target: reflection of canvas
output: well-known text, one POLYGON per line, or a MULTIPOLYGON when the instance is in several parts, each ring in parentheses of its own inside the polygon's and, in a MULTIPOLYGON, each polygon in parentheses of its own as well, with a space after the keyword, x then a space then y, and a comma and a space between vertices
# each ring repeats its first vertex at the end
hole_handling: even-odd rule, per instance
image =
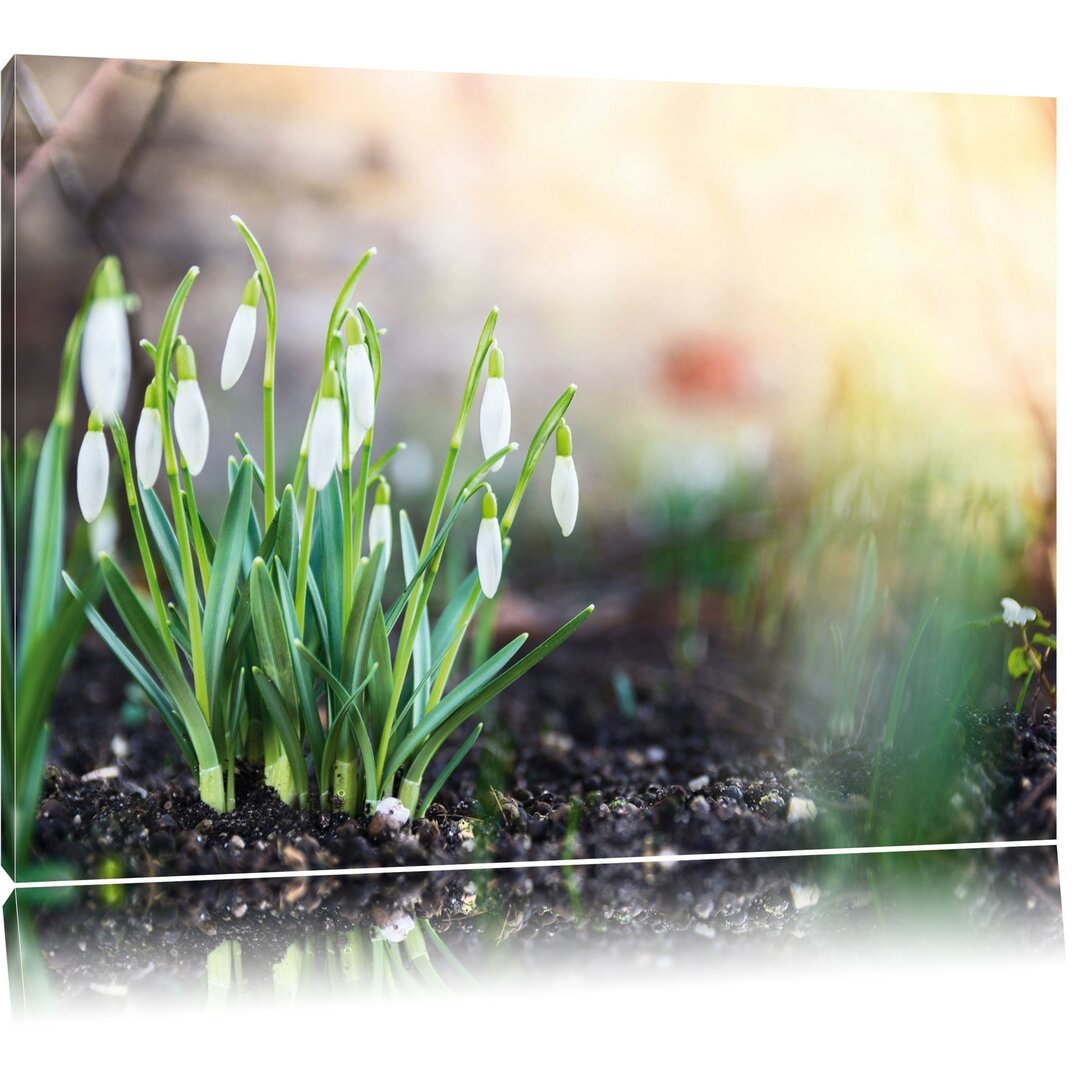
POLYGON ((5 594, 13 649, 5 649, 4 858, 20 875, 96 878, 691 854, 1054 837, 1056 829, 1056 479, 1054 463, 1054 110, 1045 100, 29 58, 18 62, 17 223, 18 409, 5 419, 5 594))

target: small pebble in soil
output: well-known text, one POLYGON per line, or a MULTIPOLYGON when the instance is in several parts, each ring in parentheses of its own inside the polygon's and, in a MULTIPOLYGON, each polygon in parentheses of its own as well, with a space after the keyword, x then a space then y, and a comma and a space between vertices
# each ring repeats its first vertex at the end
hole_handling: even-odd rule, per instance
POLYGON ((403 941, 414 926, 414 920, 407 914, 400 912, 395 912, 385 923, 380 926, 380 933, 383 939, 391 943, 399 943, 403 941))
POLYGON ((789 801, 787 819, 791 823, 802 821, 813 821, 817 815, 817 809, 815 803, 810 799, 793 796, 789 801))
POLYGON ((710 781, 708 775, 700 775, 690 780, 687 785, 688 791, 695 793, 702 791, 708 786, 710 781))
POLYGON ((792 902, 797 911, 814 906, 820 901, 821 891, 819 887, 813 884, 809 885, 793 882, 790 887, 792 902))

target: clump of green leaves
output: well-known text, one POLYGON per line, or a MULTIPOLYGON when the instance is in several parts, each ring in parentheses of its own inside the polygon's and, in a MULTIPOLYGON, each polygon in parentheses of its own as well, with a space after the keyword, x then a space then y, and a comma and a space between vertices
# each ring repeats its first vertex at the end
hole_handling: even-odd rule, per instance
POLYGON ((142 596, 111 557, 100 556, 100 576, 135 649, 119 638, 71 576, 65 579, 91 621, 164 718, 197 778, 202 799, 220 812, 234 809, 236 760, 261 761, 266 782, 287 802, 359 812, 361 802, 395 820, 424 813, 482 731, 469 719, 568 638, 592 612, 589 606, 524 656, 524 633, 467 671, 458 673, 460 648, 479 609, 496 594, 516 512, 553 434, 559 441, 551 501, 565 534, 577 515, 577 488, 565 415, 577 388, 563 390, 536 430, 502 514, 488 478, 512 452, 505 360, 493 336, 499 311, 492 309, 479 336, 425 530, 418 536, 401 510, 396 529, 405 576, 401 588, 387 581, 394 531, 386 467, 403 443, 375 457, 374 439, 383 366, 382 333, 353 295, 374 250, 365 253, 347 276, 328 319, 321 371, 291 482, 278 491, 274 457, 277 300, 274 280, 262 249, 244 223, 234 218, 255 264, 224 351, 221 385, 231 387, 241 378, 254 337, 254 313, 261 298, 266 307, 266 348, 262 382, 265 459, 260 467, 237 435, 241 457, 228 462, 229 498, 220 527, 213 529, 199 510, 193 478, 206 460, 208 420, 199 390, 195 352, 178 330, 198 269, 192 267, 175 292, 156 342, 141 342, 155 368, 136 438, 134 472, 124 426, 117 415, 109 420, 149 595, 142 596), (436 611, 433 596, 450 532, 471 504, 480 507, 476 568, 448 590, 449 602, 436 611), (487 379, 480 419, 485 458, 455 487, 456 464, 486 367, 487 379), (437 754, 457 738, 457 748, 435 780, 427 778, 437 754), (170 506, 166 509, 153 490, 162 456, 170 506))
POLYGON ((44 437, 31 433, 15 448, 5 439, 3 447, 3 499, 0 508, 3 524, 2 573, 2 730, 3 866, 14 879, 27 878, 26 862, 41 789, 50 728, 47 717, 59 679, 86 624, 80 604, 61 588, 60 576, 63 565, 84 594, 92 599, 100 593, 101 579, 89 556, 85 529, 77 530, 65 557, 67 472, 82 340, 90 308, 102 277, 119 273, 115 259, 106 259, 97 267, 65 339, 54 415, 44 437))

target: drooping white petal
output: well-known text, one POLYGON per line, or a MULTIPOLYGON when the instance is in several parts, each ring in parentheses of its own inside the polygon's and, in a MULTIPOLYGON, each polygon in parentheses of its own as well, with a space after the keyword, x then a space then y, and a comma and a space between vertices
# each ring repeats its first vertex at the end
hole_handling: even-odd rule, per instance
POLYGON ((159 473, 163 445, 160 413, 157 408, 143 407, 135 437, 135 458, 137 475, 141 485, 145 488, 153 487, 159 473))
POLYGON ((256 332, 257 310, 253 305, 241 304, 238 308, 231 323, 224 349, 221 372, 221 385, 223 390, 229 390, 239 380, 250 358, 256 332))
POLYGON ((351 426, 354 422, 362 432, 360 439, 373 427, 375 415, 375 397, 374 376, 366 343, 360 343, 349 346, 346 355, 346 380, 349 398, 351 426))
MULTIPOLYGON (((485 458, 490 457, 508 444, 511 427, 511 405, 505 377, 491 376, 487 380, 480 410, 480 424, 482 448, 485 458)), ((499 471, 506 460, 502 457, 492 468, 492 472, 499 471)))
POLYGON ((1036 619, 1037 613, 1033 608, 1022 606, 1014 599, 1006 597, 1001 600, 1003 622, 1009 626, 1017 626, 1021 627, 1036 619))
POLYGON ((322 491, 329 482, 339 461, 341 450, 341 407, 337 398, 321 397, 316 408, 310 435, 308 461, 308 482, 315 491, 322 491))
POLYGON ((502 536, 498 519, 494 517, 486 517, 481 520, 477 538, 476 557, 479 579, 484 596, 493 598, 498 589, 502 573, 503 551, 502 536))
POLYGON ((110 505, 105 505, 99 515, 90 525, 90 547, 93 554, 105 552, 111 555, 115 553, 120 530, 119 521, 116 514, 110 505))
POLYGON ((81 356, 81 373, 84 393, 90 409, 98 411, 107 424, 123 409, 130 379, 131 361, 131 350, 126 311, 123 300, 119 298, 104 298, 93 301, 89 310, 83 334, 81 356))
POLYGON ((205 403, 196 379, 181 379, 177 384, 174 413, 177 442, 186 463, 192 475, 198 475, 204 466, 209 448, 209 420, 205 403))
POLYGON ((369 553, 373 553, 379 542, 383 543, 383 562, 384 566, 388 563, 392 545, 393 531, 391 510, 388 504, 376 503, 372 509, 369 520, 368 533, 369 553))
POLYGON ((81 512, 86 521, 93 522, 101 512, 106 496, 109 472, 108 451, 103 431, 87 431, 83 439, 77 459, 76 489, 81 512))
POLYGON ((579 489, 575 466, 571 456, 557 455, 551 481, 551 498, 553 510, 564 537, 571 534, 575 526, 578 511, 579 489))

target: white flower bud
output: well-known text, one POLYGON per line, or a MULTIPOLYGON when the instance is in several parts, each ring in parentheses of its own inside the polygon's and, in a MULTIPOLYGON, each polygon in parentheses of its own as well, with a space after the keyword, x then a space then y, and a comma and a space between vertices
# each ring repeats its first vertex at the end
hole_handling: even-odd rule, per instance
POLYGON ((144 406, 136 431, 134 451, 137 475, 141 485, 145 488, 151 488, 157 480, 160 468, 163 445, 160 411, 154 406, 144 406))
POLYGON ((575 526, 578 512, 579 496, 578 480, 571 452, 570 430, 563 420, 557 432, 557 453, 551 481, 551 500, 554 513, 564 536, 570 536, 575 526))
POLYGON ((193 378, 181 378, 177 384, 174 412, 174 422, 177 441, 187 467, 192 475, 198 475, 204 467, 209 447, 209 420, 205 403, 197 381, 193 378))
POLYGON ((320 397, 312 423, 308 454, 308 483, 316 491, 321 491, 326 487, 333 475, 341 454, 341 407, 337 397, 320 397))
POLYGON ((393 536, 392 516, 390 506, 390 486, 383 480, 376 491, 375 500, 369 519, 368 532, 369 553, 373 553, 379 542, 383 544, 382 560, 384 568, 389 562, 393 536))
POLYGON ((105 436, 97 420, 92 414, 91 425, 83 439, 77 459, 76 490, 81 512, 86 521, 93 522, 100 514, 106 498, 109 474, 109 460, 105 436))
POLYGON ((131 363, 131 346, 124 300, 117 295, 94 300, 89 309, 82 339, 81 358, 81 374, 84 393, 90 409, 98 411, 105 422, 109 422, 123 409, 130 379, 131 363))
POLYGON ((486 597, 493 598, 498 589, 501 577, 503 560, 503 539, 497 515, 497 505, 494 494, 489 491, 484 495, 482 517, 478 532, 476 548, 476 559, 479 579, 482 591, 486 597))
POLYGON ((244 302, 238 308, 231 323, 224 348, 221 371, 221 385, 223 390, 230 390, 242 375, 250 358, 255 338, 257 322, 257 310, 254 305, 244 302))
MULTIPOLYGON (((508 444, 511 430, 511 405, 504 373, 504 358, 500 349, 493 345, 489 353, 488 376, 480 409, 480 427, 482 448, 485 458, 489 458, 508 444)), ((501 458, 492 467, 492 472, 497 472, 503 465, 506 458, 501 458)))
POLYGON ((366 344, 361 343, 348 346, 346 357, 346 381, 349 399, 349 437, 350 455, 356 455, 368 431, 373 427, 375 411, 375 396, 374 377, 366 344))

